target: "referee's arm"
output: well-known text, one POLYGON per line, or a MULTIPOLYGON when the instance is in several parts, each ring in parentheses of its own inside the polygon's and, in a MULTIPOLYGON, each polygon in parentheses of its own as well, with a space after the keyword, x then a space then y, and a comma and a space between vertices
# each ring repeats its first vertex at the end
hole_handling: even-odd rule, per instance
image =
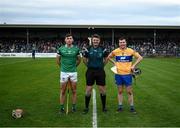
POLYGON ((83 58, 83 62, 87 67, 88 63, 88 59, 89 53, 88 49, 84 48, 84 51, 82 52, 83 54, 82 53, 83 58))
POLYGON ((103 62, 105 66, 108 62, 108 58, 107 60, 109 52, 108 53, 107 49, 104 49, 103 54, 103 62))

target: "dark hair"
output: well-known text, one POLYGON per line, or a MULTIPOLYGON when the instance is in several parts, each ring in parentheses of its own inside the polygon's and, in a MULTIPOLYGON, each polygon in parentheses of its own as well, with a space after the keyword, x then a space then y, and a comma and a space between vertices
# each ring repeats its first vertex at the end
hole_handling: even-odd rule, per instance
POLYGON ((101 38, 98 34, 94 34, 93 33, 92 38, 96 38, 100 39, 101 38))
POLYGON ((126 40, 126 38, 125 37, 121 37, 117 40, 126 40))
POLYGON ((72 34, 69 33, 65 35, 65 38, 72 36, 73 38, 72 34))

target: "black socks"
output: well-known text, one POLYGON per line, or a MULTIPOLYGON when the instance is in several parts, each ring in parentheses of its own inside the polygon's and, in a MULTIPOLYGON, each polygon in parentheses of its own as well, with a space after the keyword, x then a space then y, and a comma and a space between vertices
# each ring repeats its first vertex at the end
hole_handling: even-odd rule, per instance
POLYGON ((88 108, 89 108, 89 104, 91 96, 92 95, 86 95, 85 98, 85 107, 88 108))
POLYGON ((102 94, 102 92, 100 95, 102 103, 102 106, 104 110, 106 107, 106 94, 102 94))

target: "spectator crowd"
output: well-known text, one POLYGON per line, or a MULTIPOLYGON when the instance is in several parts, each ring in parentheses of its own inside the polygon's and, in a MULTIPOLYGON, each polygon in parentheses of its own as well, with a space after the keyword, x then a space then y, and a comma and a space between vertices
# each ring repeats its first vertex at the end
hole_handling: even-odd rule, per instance
MULTIPOLYGON (((60 46, 64 44, 64 42, 65 41, 56 39, 54 40, 30 40, 27 44, 27 41, 25 40, 19 39, 11 40, 13 39, 5 40, 3 39, 2 41, 0 38, 0 53, 31 53, 34 48, 36 52, 41 53, 55 53, 60 46)), ((152 40, 147 40, 149 39, 145 40, 128 40, 128 46, 134 49, 140 53, 144 56, 158 55, 167 56, 165 55, 172 56, 180 56, 180 41, 166 40, 158 40, 155 42, 152 40)), ((107 40, 103 40, 102 43, 103 46, 110 51, 119 46, 117 40, 116 43, 113 44, 111 41, 107 40)), ((79 40, 75 40, 74 44, 78 46, 81 50, 84 47, 88 47, 89 43, 89 40, 87 39, 81 40, 83 39, 79 40)))

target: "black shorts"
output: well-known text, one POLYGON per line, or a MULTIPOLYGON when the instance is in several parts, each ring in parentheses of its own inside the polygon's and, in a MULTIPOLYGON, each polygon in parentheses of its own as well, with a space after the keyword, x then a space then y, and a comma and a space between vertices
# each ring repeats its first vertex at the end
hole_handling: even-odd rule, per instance
POLYGON ((97 86, 98 85, 105 86, 105 77, 106 77, 104 69, 96 69, 88 68, 86 72, 86 82, 87 86, 91 86, 94 85, 95 81, 97 86))

